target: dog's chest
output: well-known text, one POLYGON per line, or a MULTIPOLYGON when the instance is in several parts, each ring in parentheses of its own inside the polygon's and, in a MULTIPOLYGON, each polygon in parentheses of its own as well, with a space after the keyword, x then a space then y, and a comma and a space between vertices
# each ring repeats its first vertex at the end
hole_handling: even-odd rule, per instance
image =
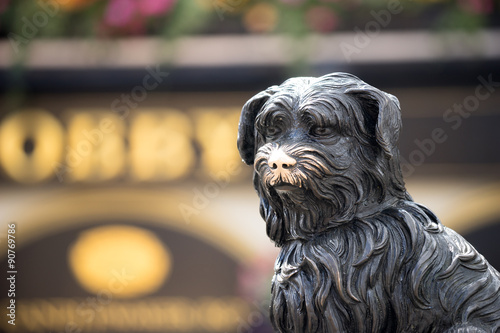
POLYGON ((362 244, 358 241, 349 237, 349 233, 331 235, 326 239, 307 241, 296 240, 291 241, 284 245, 276 261, 274 278, 275 282, 286 285, 294 280, 303 277, 309 279, 311 283, 320 283, 320 281, 314 281, 314 277, 318 274, 318 270, 325 270, 336 276, 332 276, 336 280, 348 275, 353 269, 353 263, 360 260, 366 244, 362 244))
POLYGON ((291 285, 308 283, 317 286, 328 281, 327 276, 337 282, 341 281, 342 277, 346 276, 348 269, 351 265, 349 259, 349 248, 343 239, 330 239, 326 247, 325 244, 318 245, 313 242, 292 241, 283 246, 275 265, 275 273, 273 279, 273 284, 277 284, 282 288, 287 288, 291 285))
POLYGON ((377 248, 376 237, 364 237, 363 244, 351 234, 339 234, 317 241, 291 241, 284 246, 276 262, 272 291, 272 320, 280 326, 294 327, 293 330, 283 330, 283 332, 374 332, 391 331, 395 324, 391 320, 392 315, 383 279, 382 268, 385 254, 384 250, 372 251, 366 249, 377 248), (325 315, 331 320, 325 321, 325 315))

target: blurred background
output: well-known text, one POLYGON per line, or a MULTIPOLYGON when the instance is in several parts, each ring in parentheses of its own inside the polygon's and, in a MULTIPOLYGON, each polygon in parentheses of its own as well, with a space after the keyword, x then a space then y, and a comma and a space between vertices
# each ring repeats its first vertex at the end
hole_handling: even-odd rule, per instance
POLYGON ((500 265, 498 242, 500 231, 500 0, 416 0, 412 1, 338 0, 0 0, 0 259, 3 275, 14 276, 15 280, 0 280, 1 332, 271 332, 267 317, 268 298, 276 249, 268 239, 258 211, 258 199, 251 183, 251 168, 242 163, 235 148, 240 107, 256 93, 291 76, 318 76, 337 71, 351 72, 367 82, 397 96, 401 103, 404 126, 400 140, 406 183, 415 200, 428 206, 445 224, 461 233, 498 269, 500 265), (15 298, 15 318, 7 308, 15 298), (8 232, 17 238, 8 244, 8 232))

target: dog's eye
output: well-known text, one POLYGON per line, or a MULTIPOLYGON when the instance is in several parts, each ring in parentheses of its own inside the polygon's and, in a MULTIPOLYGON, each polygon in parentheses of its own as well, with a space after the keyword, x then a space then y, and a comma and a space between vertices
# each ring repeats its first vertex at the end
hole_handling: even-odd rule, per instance
POLYGON ((281 131, 279 127, 278 127, 271 126, 266 128, 266 136, 268 137, 272 137, 278 135, 281 131))
POLYGON ((331 127, 321 127, 317 126, 319 127, 313 127, 310 131, 311 134, 315 136, 319 136, 322 137, 327 136, 331 136, 335 132, 333 128, 331 127))

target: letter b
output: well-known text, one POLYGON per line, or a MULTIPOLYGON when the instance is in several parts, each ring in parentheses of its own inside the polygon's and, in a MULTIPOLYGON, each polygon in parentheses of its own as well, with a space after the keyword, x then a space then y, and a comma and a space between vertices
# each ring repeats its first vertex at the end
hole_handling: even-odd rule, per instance
POLYGON ((103 139, 103 134, 96 128, 95 128, 90 131, 83 130, 82 132, 86 139, 87 139, 95 145, 97 145, 101 143, 103 139))

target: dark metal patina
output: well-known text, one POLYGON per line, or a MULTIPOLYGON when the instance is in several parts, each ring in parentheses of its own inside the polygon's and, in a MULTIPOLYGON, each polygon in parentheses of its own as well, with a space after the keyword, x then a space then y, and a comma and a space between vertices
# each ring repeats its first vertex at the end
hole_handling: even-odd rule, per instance
POLYGON ((238 148, 245 163, 255 166, 254 185, 260 197, 260 212, 266 223, 268 236, 282 249, 275 266, 270 317, 276 332, 494 332, 500 331, 500 274, 462 237, 442 224, 430 210, 412 200, 406 190, 402 175, 397 141, 401 127, 400 107, 397 98, 374 87, 349 74, 335 73, 317 78, 309 77, 293 78, 259 93, 244 105, 239 125, 238 148))

